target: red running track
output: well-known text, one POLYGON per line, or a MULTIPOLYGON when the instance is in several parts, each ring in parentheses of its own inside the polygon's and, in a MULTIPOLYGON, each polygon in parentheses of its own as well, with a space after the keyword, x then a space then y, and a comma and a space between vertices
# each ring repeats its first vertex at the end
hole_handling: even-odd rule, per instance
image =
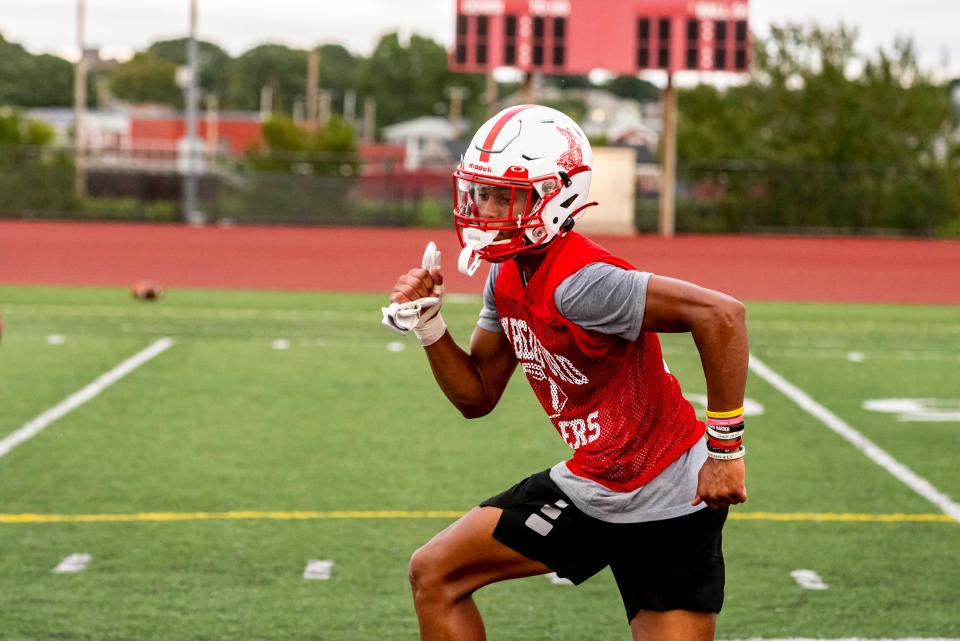
MULTIPOLYGON (((352 228, 192 227, 155 225, 0 221, 0 283, 126 286, 139 279, 152 279, 167 287, 388 292, 399 274, 418 264, 425 244, 434 239, 443 253, 448 291, 472 293, 481 291, 485 269, 469 280, 454 269, 459 246, 452 230, 412 230, 352 228)), ((652 236, 619 237, 596 236, 597 241, 643 270, 691 281, 746 300, 821 301, 960 304, 960 241, 888 239, 727 236, 682 236, 667 240, 652 236)))

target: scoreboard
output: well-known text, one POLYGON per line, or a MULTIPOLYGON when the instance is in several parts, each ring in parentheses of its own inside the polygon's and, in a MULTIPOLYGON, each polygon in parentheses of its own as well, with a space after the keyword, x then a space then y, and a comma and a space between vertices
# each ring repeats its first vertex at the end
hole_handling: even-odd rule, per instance
POLYGON ((457 0, 455 49, 450 53, 449 68, 458 72, 486 72, 497 67, 511 67, 524 71, 551 74, 585 74, 597 68, 624 75, 634 75, 644 70, 745 72, 749 70, 751 42, 748 27, 748 0, 457 0))

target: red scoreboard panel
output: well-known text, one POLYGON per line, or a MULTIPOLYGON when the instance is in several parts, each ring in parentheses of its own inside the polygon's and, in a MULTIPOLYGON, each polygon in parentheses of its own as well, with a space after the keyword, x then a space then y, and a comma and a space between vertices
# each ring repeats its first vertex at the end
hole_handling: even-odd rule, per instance
POLYGON ((456 36, 455 47, 450 56, 450 69, 459 72, 485 72, 496 67, 511 67, 530 72, 565 74, 585 74, 594 69, 604 69, 617 74, 632 75, 645 70, 747 72, 750 62, 750 42, 747 0, 457 0, 456 36))

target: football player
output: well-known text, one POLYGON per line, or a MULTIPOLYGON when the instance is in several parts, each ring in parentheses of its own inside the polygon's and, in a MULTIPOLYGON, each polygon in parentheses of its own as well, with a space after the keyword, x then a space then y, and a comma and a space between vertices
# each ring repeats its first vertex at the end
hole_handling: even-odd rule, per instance
MULTIPOLYGON (((729 506, 746 501, 742 413, 748 354, 744 306, 732 297, 682 281, 641 271, 574 231, 574 223, 589 205, 592 150, 581 128, 563 113, 543 106, 521 105, 502 111, 478 129, 453 176, 454 218, 462 249, 457 265, 471 275, 482 260, 492 264, 485 286, 483 306, 467 352, 454 343, 439 312, 443 277, 439 267, 427 262, 399 277, 391 293, 392 304, 425 310, 412 321, 440 389, 467 419, 493 411, 516 367, 520 366, 558 435, 571 447, 573 456, 484 501, 417 550, 410 561, 410 579, 422 640, 484 640, 483 622, 471 595, 480 587, 501 580, 553 572, 578 584, 610 565, 620 592, 634 640, 713 640, 715 621, 723 601, 724 575, 721 534, 729 506), (699 352, 709 396, 706 424, 700 421, 662 357, 657 332, 690 332, 699 352)), ((732 248, 718 241, 716 260, 732 248)))

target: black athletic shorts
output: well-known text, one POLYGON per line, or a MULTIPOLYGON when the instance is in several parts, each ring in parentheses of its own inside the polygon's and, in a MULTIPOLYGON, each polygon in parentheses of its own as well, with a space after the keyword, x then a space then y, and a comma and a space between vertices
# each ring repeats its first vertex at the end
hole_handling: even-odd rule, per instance
POLYGON ((503 512, 494 531, 494 538, 526 557, 539 561, 561 576, 578 585, 609 565, 619 588, 629 621, 641 610, 663 611, 677 609, 719 613, 723 602, 724 564, 721 547, 721 533, 728 511, 705 508, 685 516, 659 521, 623 524, 600 521, 579 511, 551 479, 548 470, 531 476, 508 490, 479 504, 501 508, 503 512))

